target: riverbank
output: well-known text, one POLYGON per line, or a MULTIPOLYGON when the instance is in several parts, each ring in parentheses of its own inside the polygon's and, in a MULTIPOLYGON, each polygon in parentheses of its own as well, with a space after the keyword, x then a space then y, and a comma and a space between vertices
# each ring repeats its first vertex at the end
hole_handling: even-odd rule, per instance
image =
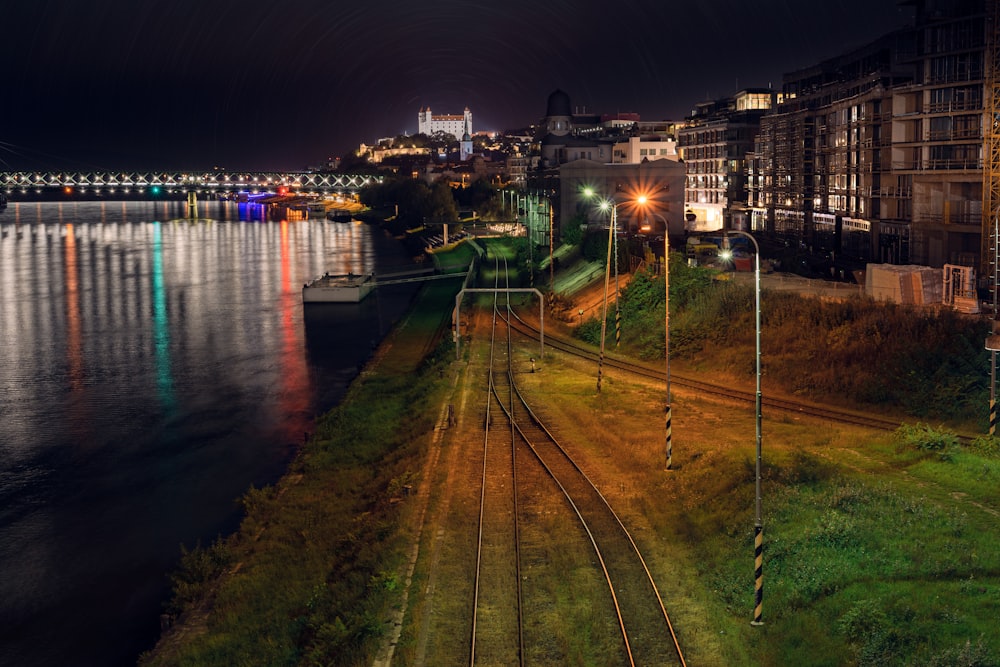
MULTIPOLYGON (((387 644, 377 640, 384 629, 371 626, 375 619, 394 617, 402 574, 412 567, 422 519, 430 498, 434 450, 453 413, 453 395, 463 365, 454 361, 450 335, 451 315, 460 280, 429 282, 417 297, 409 313, 384 340, 339 405, 317 423, 315 433, 274 487, 252 488, 240 499, 246 515, 238 532, 185 555, 180 569, 171 575, 176 596, 164 616, 164 631, 156 646, 140 658, 141 665, 169 665, 188 660, 194 664, 277 663, 314 645, 343 665, 346 656, 373 655, 387 644), (301 619, 293 624, 278 620, 289 616, 301 619)), ((575 295, 592 283, 593 267, 584 262, 566 262, 557 277, 556 288, 575 295)))
POLYGON ((435 350, 447 333, 450 312, 460 281, 429 282, 416 299, 413 309, 381 344, 339 406, 318 421, 314 434, 276 485, 248 491, 241 500, 246 515, 236 533, 184 556, 181 569, 171 576, 177 597, 168 610, 167 626, 155 648, 140 657, 141 665, 202 664, 283 664, 294 654, 308 654, 312 645, 333 646, 336 655, 361 655, 371 650, 372 618, 382 618, 395 595, 398 559, 410 537, 406 532, 428 433, 432 433, 447 384, 441 381, 451 360, 435 350))
MULTIPOLYGON (((609 371, 602 392, 594 393, 593 363, 546 352, 536 372, 522 371, 523 390, 576 453, 578 460, 634 532, 676 625, 690 664, 855 664, 865 656, 878 656, 883 664, 990 664, 1000 648, 989 631, 1000 608, 994 481, 1000 473, 995 454, 928 440, 918 427, 900 436, 769 410, 764 425, 764 627, 750 627, 753 596, 753 409, 677 387, 673 399, 673 471, 663 471, 662 385, 609 371)), ((454 293, 418 307, 428 318, 438 313, 438 329, 405 319, 352 387, 344 403, 324 418, 291 470, 273 489, 251 490, 244 499, 247 515, 238 535, 206 550, 187 569, 193 603, 177 623, 190 632, 171 646, 165 640, 142 664, 380 664, 468 664, 469 585, 479 468, 469 464, 481 446, 482 357, 488 335, 471 324, 462 362, 454 362, 452 345, 428 346, 427 340, 442 340, 454 293), (190 610, 212 609, 200 618, 190 610)), ((567 659, 550 663, 600 664, 583 659, 602 650, 586 624, 591 598, 566 582, 574 579, 560 570, 544 581, 552 587, 552 615, 539 627, 567 659)), ((551 526, 550 560, 559 555, 563 526, 551 526)), ((529 341, 511 352, 524 361, 535 352, 529 341)))

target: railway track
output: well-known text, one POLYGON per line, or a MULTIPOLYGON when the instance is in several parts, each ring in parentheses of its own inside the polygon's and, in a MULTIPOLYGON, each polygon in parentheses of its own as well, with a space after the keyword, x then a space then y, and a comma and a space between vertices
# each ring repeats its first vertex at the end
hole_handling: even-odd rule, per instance
MULTIPOLYGON (((631 665, 685 665, 683 654, 654 580, 634 540, 602 494, 520 394, 511 362, 512 333, 518 324, 506 299, 501 299, 499 282, 493 308, 484 430, 482 485, 473 625, 470 641, 470 664, 557 663, 566 659, 543 622, 553 602, 541 574, 554 558, 579 558, 594 593, 586 604, 599 612, 609 641, 593 650, 601 663, 631 665), (555 529, 560 545, 569 541, 580 546, 552 555, 549 546, 555 529)), ((549 567, 546 577, 560 576, 549 567)))

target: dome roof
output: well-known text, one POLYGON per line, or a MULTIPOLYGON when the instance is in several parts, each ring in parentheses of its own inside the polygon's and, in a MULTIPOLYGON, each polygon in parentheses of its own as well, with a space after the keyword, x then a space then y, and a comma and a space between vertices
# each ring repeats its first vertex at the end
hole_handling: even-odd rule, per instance
POLYGON ((557 89, 548 96, 546 117, 561 116, 572 116, 570 100, 568 94, 561 90, 557 89))

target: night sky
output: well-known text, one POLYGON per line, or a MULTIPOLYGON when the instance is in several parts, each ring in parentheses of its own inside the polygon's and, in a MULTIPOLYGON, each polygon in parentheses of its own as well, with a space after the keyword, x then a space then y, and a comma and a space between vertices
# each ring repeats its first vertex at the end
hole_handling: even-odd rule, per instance
POLYGON ((525 127, 543 117, 548 94, 558 88, 567 91, 574 105, 595 112, 637 112, 646 120, 683 119, 699 101, 727 96, 744 87, 780 86, 782 74, 865 44, 912 21, 912 10, 889 0, 844 0, 822 3, 811 0, 399 0, 87 0, 36 0, 4 3, 1 48, 4 63, 0 109, 0 170, 181 169, 301 170, 386 136, 416 132, 416 113, 424 105, 439 113, 460 113, 466 105, 473 111, 474 131, 525 127))

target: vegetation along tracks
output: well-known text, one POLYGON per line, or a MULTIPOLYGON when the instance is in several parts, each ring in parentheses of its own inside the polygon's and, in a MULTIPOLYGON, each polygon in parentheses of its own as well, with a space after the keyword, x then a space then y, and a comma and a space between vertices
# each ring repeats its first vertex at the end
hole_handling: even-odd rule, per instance
MULTIPOLYGON (((900 425, 900 421, 852 411, 800 401, 765 395, 761 398, 764 407, 826 419, 831 421, 881 430, 896 430, 900 425)), ((673 371, 670 378, 672 386, 688 388, 704 394, 713 395, 754 405, 756 398, 755 393, 698 380, 673 371)), ((604 366, 665 383, 666 376, 663 370, 605 355, 604 366)), ((585 346, 556 336, 547 331, 546 344, 551 348, 581 358, 597 361, 597 353, 585 346)), ((512 325, 515 330, 529 337, 537 338, 538 330, 533 324, 515 318, 512 325)))

